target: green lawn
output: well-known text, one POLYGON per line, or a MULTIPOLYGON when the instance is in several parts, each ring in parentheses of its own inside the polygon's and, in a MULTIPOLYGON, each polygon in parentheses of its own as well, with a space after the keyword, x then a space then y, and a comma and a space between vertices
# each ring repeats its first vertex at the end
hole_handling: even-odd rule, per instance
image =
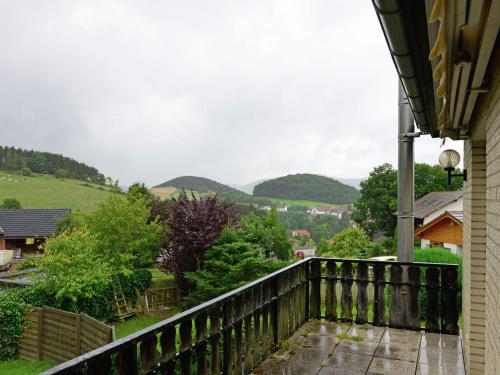
POLYGON ((23 208, 64 208, 79 209, 85 211, 90 211, 96 208, 97 204, 111 196, 108 188, 93 184, 88 184, 82 181, 71 179, 56 179, 54 176, 37 174, 29 177, 11 173, 0 171, 0 204, 6 198, 14 198, 19 200, 23 208))
POLYGON ((177 312, 172 310, 169 312, 164 314, 154 315, 140 315, 115 324, 115 331, 116 339, 119 339, 141 330, 150 326, 171 316, 177 312))
POLYGON ((19 359, 19 360, 0 361, 0 374, 11 375, 33 375, 38 374, 43 371, 55 366, 56 364, 52 362, 46 361, 37 361, 33 362, 19 359))
POLYGON ((285 204, 288 206, 307 206, 305 207, 311 208, 318 205, 325 206, 334 207, 337 205, 323 202, 308 200, 301 200, 283 199, 279 198, 261 197, 257 197, 260 198, 267 199, 276 204, 285 204))

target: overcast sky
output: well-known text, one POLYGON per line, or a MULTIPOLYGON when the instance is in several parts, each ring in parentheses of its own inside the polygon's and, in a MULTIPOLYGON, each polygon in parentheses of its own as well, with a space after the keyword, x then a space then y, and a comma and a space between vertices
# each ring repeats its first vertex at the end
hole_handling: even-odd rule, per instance
MULTIPOLYGON (((0 0, 0 144, 64 154, 93 166, 124 184, 140 180, 153 185, 181 175, 199 175, 230 183, 244 183, 262 178, 304 172, 343 177, 365 177, 375 166, 385 162, 397 163, 397 78, 381 29, 370 1, 295 0, 155 1, 0 0)), ((436 163, 441 141, 423 137, 416 142, 416 161, 436 163)), ((461 151, 461 143, 448 141, 447 145, 461 151)))

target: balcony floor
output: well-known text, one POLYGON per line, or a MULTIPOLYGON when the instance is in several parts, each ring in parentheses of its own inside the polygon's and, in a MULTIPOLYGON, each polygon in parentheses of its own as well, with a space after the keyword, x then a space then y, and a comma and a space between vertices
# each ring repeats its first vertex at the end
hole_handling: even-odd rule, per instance
POLYGON ((281 349, 271 355, 254 370, 253 375, 315 375, 338 374, 352 375, 365 374, 395 374, 399 375, 414 374, 449 374, 458 375, 465 374, 461 338, 457 336, 437 334, 363 325, 350 325, 317 320, 306 323, 289 339, 280 345, 281 349))

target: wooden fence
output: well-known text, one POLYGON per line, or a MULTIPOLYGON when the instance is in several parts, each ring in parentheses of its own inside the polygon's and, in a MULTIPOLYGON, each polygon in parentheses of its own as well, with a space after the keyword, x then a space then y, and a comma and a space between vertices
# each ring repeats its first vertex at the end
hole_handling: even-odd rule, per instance
POLYGON ((153 281, 150 288, 146 289, 145 295, 147 307, 148 310, 151 311, 174 307, 178 306, 180 301, 180 297, 178 289, 176 285, 175 280, 162 280, 160 281, 153 281))
POLYGON ((99 347, 114 341, 114 328, 84 314, 78 314, 48 307, 42 307, 26 313, 25 315, 29 322, 27 327, 23 333, 20 342, 19 351, 21 358, 31 360, 49 360, 57 362, 63 362, 93 350, 99 347))

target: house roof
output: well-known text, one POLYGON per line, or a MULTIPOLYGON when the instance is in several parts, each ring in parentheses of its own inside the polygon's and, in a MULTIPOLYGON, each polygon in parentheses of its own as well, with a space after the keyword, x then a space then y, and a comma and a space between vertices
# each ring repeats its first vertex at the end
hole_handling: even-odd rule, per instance
POLYGON ((0 235, 5 238, 47 237, 55 233, 58 222, 65 216, 70 213, 70 209, 65 208, 61 209, 0 209, 0 226, 1 230, 0 235))
POLYGON ((416 238, 421 238, 424 233, 436 225, 446 220, 452 221, 454 223, 461 226, 464 224, 462 223, 463 217, 463 211, 445 211, 445 212, 433 220, 419 228, 415 232, 416 238), (458 214, 461 213, 461 219, 460 219, 452 213, 458 214))
POLYGON ((318 205, 314 207, 317 211, 324 212, 328 212, 330 211, 332 207, 326 206, 318 205))
POLYGON ((415 202, 415 208, 414 217, 419 219, 423 219, 434 212, 444 207, 457 200, 463 196, 463 191, 443 191, 441 192, 432 192, 427 194, 415 202))
POLYGON ((292 232, 298 235, 303 236, 310 236, 310 232, 306 229, 296 229, 298 230, 293 230, 292 232))

